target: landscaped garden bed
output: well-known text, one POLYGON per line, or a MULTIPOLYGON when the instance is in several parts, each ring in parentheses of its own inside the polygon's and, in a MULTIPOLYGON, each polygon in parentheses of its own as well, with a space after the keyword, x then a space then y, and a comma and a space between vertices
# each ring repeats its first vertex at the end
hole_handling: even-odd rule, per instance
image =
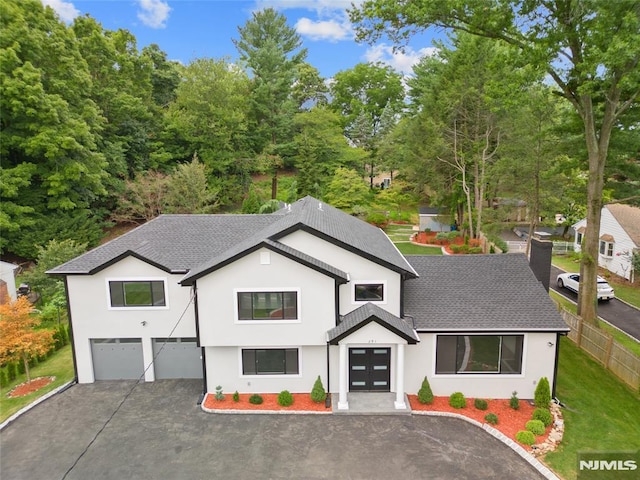
POLYGON ((258 411, 284 411, 321 412, 330 413, 332 408, 326 408, 324 402, 319 403, 312 401, 309 393, 293 393, 293 404, 289 406, 281 406, 278 402, 278 394, 261 394, 263 402, 259 404, 254 404, 249 402, 250 394, 238 394, 238 401, 234 401, 233 394, 224 394, 224 399, 218 400, 214 394, 207 394, 203 403, 205 409, 212 410, 235 410, 258 411))
POLYGON ((448 254, 476 254, 483 253, 482 248, 478 239, 470 239, 463 237, 458 231, 448 232, 430 232, 422 231, 413 235, 412 242, 425 245, 436 245, 444 247, 448 254))

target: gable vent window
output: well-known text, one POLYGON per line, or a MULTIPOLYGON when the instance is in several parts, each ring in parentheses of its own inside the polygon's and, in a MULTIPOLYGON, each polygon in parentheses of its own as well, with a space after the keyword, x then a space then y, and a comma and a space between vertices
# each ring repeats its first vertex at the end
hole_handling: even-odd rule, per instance
POLYGON ((111 303, 111 307, 165 307, 166 305, 164 280, 158 281, 109 281, 109 288, 111 303))
POLYGON ((376 284, 356 284, 354 288, 355 288, 355 301, 360 302, 380 302, 384 301, 384 285, 380 283, 376 284))

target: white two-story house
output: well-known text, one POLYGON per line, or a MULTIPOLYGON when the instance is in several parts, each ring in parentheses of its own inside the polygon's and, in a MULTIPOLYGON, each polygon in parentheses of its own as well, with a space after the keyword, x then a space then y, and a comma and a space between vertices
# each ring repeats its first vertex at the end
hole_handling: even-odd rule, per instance
POLYGON ((559 336, 568 331, 541 284, 537 281, 524 255, 501 255, 440 257, 422 256, 404 257, 382 231, 309 196, 271 215, 164 215, 48 272, 63 276, 67 287, 77 378, 81 383, 120 378, 153 380, 167 378, 203 378, 203 391, 212 393, 219 384, 225 391, 245 393, 309 392, 319 375, 328 391, 338 395, 338 409, 348 409, 348 391, 394 391, 396 408, 406 408, 404 392, 415 393, 426 375, 436 395, 447 395, 455 391, 488 398, 508 398, 515 389, 522 398, 532 398, 536 383, 544 375, 554 384, 559 336))
MULTIPOLYGON (((599 234, 599 246, 598 265, 628 280, 633 281, 634 272, 632 265, 632 257, 634 253, 640 252, 640 208, 623 204, 608 204, 603 207, 601 213, 601 222, 599 234)), ((576 232, 574 240, 574 250, 580 252, 587 225, 586 218, 572 225, 576 232)))

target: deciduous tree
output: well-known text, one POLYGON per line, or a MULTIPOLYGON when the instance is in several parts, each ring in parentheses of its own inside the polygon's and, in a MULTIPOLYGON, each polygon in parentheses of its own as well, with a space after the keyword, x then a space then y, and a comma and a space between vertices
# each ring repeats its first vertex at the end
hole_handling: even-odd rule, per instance
POLYGON ((0 363, 20 361, 24 364, 27 382, 31 381, 29 362, 32 358, 42 355, 48 352, 54 342, 53 331, 36 329, 40 323, 40 317, 34 314, 32 305, 24 295, 11 303, 0 305, 0 363))

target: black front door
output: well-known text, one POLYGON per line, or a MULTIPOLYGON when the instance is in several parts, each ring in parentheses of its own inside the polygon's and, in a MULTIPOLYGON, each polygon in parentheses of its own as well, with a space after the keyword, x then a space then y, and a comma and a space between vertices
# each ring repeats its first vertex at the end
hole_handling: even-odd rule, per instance
POLYGON ((390 391, 390 348, 351 348, 349 351, 349 364, 350 374, 349 381, 350 391, 390 391))

